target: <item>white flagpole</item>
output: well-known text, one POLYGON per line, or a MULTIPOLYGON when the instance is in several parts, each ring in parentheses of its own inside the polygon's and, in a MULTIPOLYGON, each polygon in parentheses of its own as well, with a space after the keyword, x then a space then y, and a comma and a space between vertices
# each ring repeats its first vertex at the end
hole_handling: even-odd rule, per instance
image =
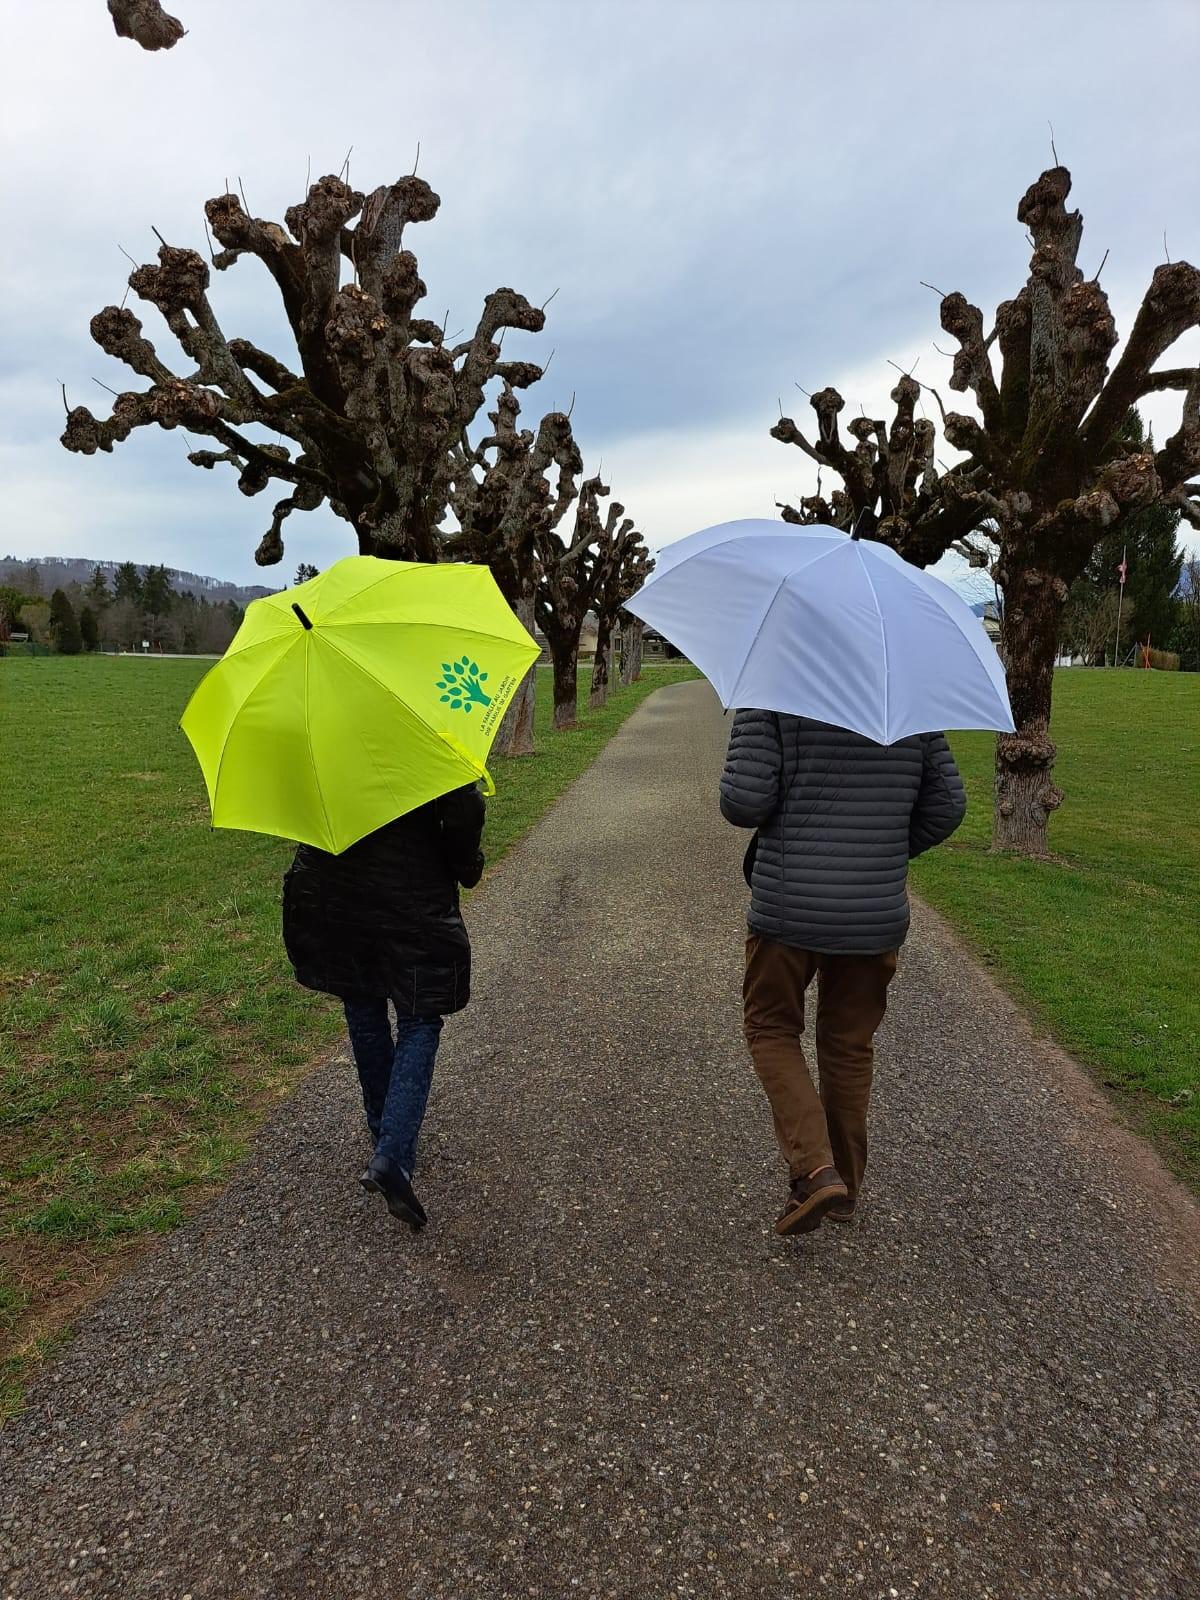
POLYGON ((1116 637, 1114 649, 1114 668, 1120 666, 1119 655, 1121 617, 1126 571, 1127 545, 1123 547, 1122 562, 1120 574, 1118 609, 1116 625, 1116 637))

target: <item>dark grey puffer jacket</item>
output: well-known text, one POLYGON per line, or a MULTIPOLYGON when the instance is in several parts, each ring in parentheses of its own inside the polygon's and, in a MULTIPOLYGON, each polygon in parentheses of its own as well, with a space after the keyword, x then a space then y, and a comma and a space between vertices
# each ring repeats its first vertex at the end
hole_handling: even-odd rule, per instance
POLYGON ((731 824, 759 830, 751 876, 750 931, 780 943, 828 954, 874 954, 899 948, 907 934, 910 916, 906 888, 908 860, 945 840, 960 824, 967 810, 964 787, 944 734, 914 735, 885 747, 855 733, 792 715, 749 709, 736 712, 721 787, 721 810, 731 824))

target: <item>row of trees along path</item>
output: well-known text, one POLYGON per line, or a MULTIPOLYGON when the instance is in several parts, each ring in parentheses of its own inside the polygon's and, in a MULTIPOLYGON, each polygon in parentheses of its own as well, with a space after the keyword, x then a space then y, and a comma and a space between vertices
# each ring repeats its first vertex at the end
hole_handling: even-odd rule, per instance
POLYGON ((958 292, 940 294, 942 329, 957 343, 950 389, 973 394, 978 415, 947 411, 936 391, 904 373, 892 391, 893 422, 863 416, 850 421, 844 440, 837 420, 846 402, 833 387, 810 396, 818 427, 811 441, 788 416, 770 430, 840 478, 842 486, 826 498, 819 491, 782 510, 787 520, 860 527, 922 567, 954 549, 993 574, 1002 601, 1000 637, 1017 732, 997 739, 995 845, 1038 855, 1046 850, 1049 819, 1064 797, 1051 778, 1056 752, 1050 734, 1053 670, 1066 604, 1098 546, 1151 506, 1164 505, 1200 529, 1200 366, 1157 369, 1156 364, 1187 330, 1200 326, 1200 271, 1183 261, 1157 267, 1118 361, 1108 368, 1118 335, 1106 294, 1076 263, 1083 232, 1081 213, 1066 208, 1072 177, 1057 165, 1029 188, 1016 211, 1033 247, 1028 278, 1015 297, 1000 304, 988 333, 981 310, 958 292), (1159 449, 1146 439, 1133 414, 1137 402, 1153 392, 1182 393, 1181 424, 1159 449), (935 423, 914 413, 923 389, 936 401, 945 440, 963 459, 945 471, 937 468, 935 423))
MULTIPOLYGON (((283 519, 326 503, 353 527, 361 552, 402 559, 466 558, 487 563, 523 622, 543 629, 554 661, 556 726, 575 722, 579 638, 590 608, 600 621, 593 700, 606 694, 612 631, 623 604, 651 568, 645 544, 597 474, 587 479, 568 413, 548 412, 535 428, 521 428, 518 394, 544 375, 537 363, 502 359, 504 331, 541 332, 545 312, 508 287, 489 294, 473 336, 448 346, 442 326, 414 314, 426 291, 403 230, 435 216, 440 200, 415 174, 364 196, 339 177, 321 178, 279 224, 252 217, 231 192, 207 202, 207 222, 221 247, 211 264, 222 271, 249 254, 264 263, 278 289, 298 347, 299 373, 246 339, 225 338, 208 299, 209 266, 196 251, 161 245, 157 263, 138 267, 128 280, 136 295, 157 307, 196 371, 181 377, 163 363, 132 311, 110 305, 91 320, 95 342, 150 383, 118 397, 108 420, 70 409, 62 442, 73 451, 109 450, 139 426, 181 427, 210 437, 219 448, 192 450, 188 459, 205 470, 228 463, 246 495, 285 484, 256 556, 263 565, 281 560, 283 519), (471 436, 491 385, 500 389, 488 431, 471 436), (255 443, 246 426, 270 429, 280 443, 255 443)), ((922 567, 955 549, 991 571, 1003 598, 1001 639, 1017 731, 997 739, 995 845, 1036 854, 1046 851, 1048 819, 1063 797, 1051 778, 1056 750, 1050 736, 1053 665, 1071 589, 1100 543, 1149 506, 1166 505, 1200 528, 1200 367, 1157 369, 1155 363, 1200 317, 1200 272, 1182 261, 1157 268, 1119 360, 1108 370, 1118 333, 1103 289, 1077 266, 1083 220, 1066 206, 1071 175, 1057 166, 1030 187, 1017 210, 1034 247, 1028 279, 985 334, 983 313, 960 293, 941 294, 941 327, 958 342, 950 388, 974 394, 978 415, 947 411, 934 390, 945 440, 962 459, 939 471, 934 422, 915 413, 924 385, 908 373, 893 388, 894 420, 855 418, 841 437, 842 395, 829 387, 810 397, 818 425, 812 441, 786 416, 771 431, 841 478, 842 488, 782 508, 786 520, 860 527, 922 567), (1183 393, 1181 427, 1157 450, 1131 422, 1138 399, 1164 389, 1183 393)), ((507 717, 498 748, 520 754, 532 749, 532 677, 507 717)), ((641 639, 632 623, 623 657, 636 673, 641 639)))
MULTIPOLYGON (((595 695, 604 698, 613 628, 622 605, 651 567, 646 546, 618 503, 601 508, 610 491, 596 476, 581 483, 584 462, 567 413, 551 412, 533 429, 521 428, 518 394, 542 378, 542 366, 501 355, 505 331, 541 332, 545 312, 508 287, 489 294, 472 337, 448 345, 443 326, 415 314, 427 291, 403 231, 436 215, 441 199, 415 174, 366 195, 338 176, 321 177, 285 216, 285 226, 250 216, 238 196, 227 192, 206 203, 206 221, 221 248, 210 264, 220 272, 247 255, 261 260, 275 282, 296 343, 299 372, 245 338, 226 338, 209 300, 210 266, 198 252, 161 243, 157 262, 136 267, 128 282, 137 296, 158 309, 194 370, 181 374, 166 366, 132 310, 108 305, 90 323, 95 343, 148 381, 148 387, 118 395, 107 420, 82 407, 69 408, 62 444, 84 454, 111 450, 138 428, 154 424, 207 436, 216 447, 190 450, 188 460, 205 471, 229 465, 246 496, 284 485, 255 556, 261 566, 282 561, 284 519, 326 504, 353 527, 360 553, 399 560, 470 559, 486 563, 527 627, 543 626, 554 662, 556 727, 575 723, 579 640, 588 611, 596 609, 604 649, 596 667, 595 695), (490 431, 471 437, 492 385, 500 386, 490 431), (248 430, 269 429, 279 442, 260 443, 248 430), (564 541, 561 530, 573 505, 573 527, 564 541), (451 512, 459 529, 444 531, 451 512)), ((534 677, 531 673, 497 740, 501 754, 532 751, 534 677)), ((632 676, 640 663, 639 623, 629 620, 623 660, 632 676)))

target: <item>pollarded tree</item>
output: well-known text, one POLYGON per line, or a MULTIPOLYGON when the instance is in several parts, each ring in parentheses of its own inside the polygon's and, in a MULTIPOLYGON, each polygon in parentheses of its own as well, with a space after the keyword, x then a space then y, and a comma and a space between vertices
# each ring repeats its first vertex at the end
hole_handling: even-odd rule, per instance
MULTIPOLYGON (((620 616, 620 675, 622 684, 627 686, 639 680, 642 674, 645 624, 641 618, 628 611, 621 611, 620 616)), ((630 596, 651 576, 656 564, 648 552, 639 552, 637 569, 633 575, 637 580, 630 596)))
POLYGON ((624 604, 640 588, 645 576, 649 557, 640 533, 629 518, 624 518, 616 528, 607 523, 597 545, 594 607, 597 615, 597 645, 591 688, 590 703, 593 708, 606 704, 610 681, 613 636, 624 604))
POLYGON ((212 260, 219 271, 250 255, 260 260, 275 281, 296 343, 299 371, 245 339, 225 337, 209 301, 210 267, 196 251, 162 245, 157 263, 137 268, 128 281, 136 294, 159 309, 195 370, 180 376, 164 364, 132 311, 109 305, 91 320, 94 341, 149 382, 149 388, 120 394, 107 421, 80 406, 69 412, 62 443, 73 452, 109 451, 136 428, 155 424, 208 436, 219 448, 192 450, 188 460, 200 467, 232 466, 243 494, 256 495, 276 481, 291 491, 277 503, 255 558, 263 566, 282 560, 281 522, 294 510, 313 510, 325 502, 354 528, 360 553, 396 558, 436 560, 453 471, 452 451, 483 404, 486 385, 498 378, 520 388, 542 375, 536 364, 502 361, 498 336, 506 327, 540 332, 545 314, 510 288, 491 292, 472 337, 448 346, 441 325, 413 315, 426 292, 413 253, 402 246, 406 226, 434 218, 441 201, 425 181, 412 175, 364 196, 338 177, 322 177, 285 216, 286 226, 249 216, 238 196, 226 193, 206 203, 207 222, 223 248, 212 260), (279 442, 258 442, 249 430, 268 429, 279 442))
MULTIPOLYGON (((582 462, 566 413, 550 412, 541 421, 536 433, 518 426, 520 404, 511 383, 505 382, 494 411, 488 413, 493 430, 472 447, 464 433, 456 452, 450 504, 461 530, 447 539, 445 553, 489 566, 504 596, 531 634, 537 626, 536 605, 541 562, 539 536, 553 535, 577 495, 582 462)), ((499 754, 518 756, 532 755, 536 669, 532 667, 507 712, 494 744, 499 754)))
POLYGON ((185 30, 179 20, 165 12, 159 0, 108 0, 108 8, 112 17, 116 33, 121 37, 133 39, 145 50, 152 51, 171 48, 184 36, 185 30))
POLYGON ((943 436, 964 458, 944 472, 935 464, 933 423, 913 415, 923 386, 906 374, 892 392, 895 420, 855 419, 849 426, 853 449, 841 437, 838 420, 845 401, 831 388, 811 397, 819 428, 812 442, 786 416, 770 431, 840 477, 843 487, 827 499, 819 493, 784 511, 789 520, 855 524, 923 567, 983 529, 996 545, 995 574, 1004 598, 1001 641, 1017 732, 997 738, 995 845, 1032 854, 1046 851, 1048 819, 1063 797, 1052 781, 1055 748, 1050 736, 1053 667, 1064 605, 1098 542, 1139 509, 1165 501, 1200 528, 1200 367, 1156 369, 1156 363, 1187 329, 1200 325, 1200 272, 1184 261, 1158 266, 1118 361, 1108 370, 1117 335, 1106 294, 1076 263, 1082 232, 1081 213, 1065 209, 1072 182, 1066 168, 1055 167, 1029 188, 1017 209, 1034 245, 1028 279, 1014 298, 999 305, 992 331, 985 333, 983 313, 958 292, 941 297, 941 326, 957 343, 950 388, 973 394, 979 415, 942 412, 943 436), (1147 394, 1170 389, 1183 394, 1181 427, 1159 449, 1123 436, 1131 409, 1147 394))
POLYGON ((549 646, 553 668, 555 729, 572 728, 577 722, 577 681, 579 648, 584 622, 593 605, 600 573, 597 559, 599 543, 614 532, 625 508, 615 501, 608 508, 607 518, 602 518, 599 502, 611 492, 597 476, 581 484, 572 537, 566 542, 554 530, 538 530, 540 567, 536 614, 549 646))
MULTIPOLYGON (((620 615, 620 677, 623 685, 627 686, 639 680, 642 675, 644 643, 644 621, 627 610, 620 615)), ((656 563, 650 558, 646 564, 642 581, 649 577, 656 563)))

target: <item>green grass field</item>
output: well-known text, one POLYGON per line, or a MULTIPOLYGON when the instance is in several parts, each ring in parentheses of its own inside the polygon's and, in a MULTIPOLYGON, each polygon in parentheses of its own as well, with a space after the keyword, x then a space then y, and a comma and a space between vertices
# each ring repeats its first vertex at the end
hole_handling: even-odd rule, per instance
MULTIPOLYGON (((294 984, 279 938, 279 881, 292 847, 262 836, 210 830, 204 783, 177 720, 207 661, 53 658, 0 660, 0 743, 5 764, 0 799, 6 866, 0 912, 0 1342, 8 1404, 14 1403, 22 1373, 58 1338, 71 1317, 150 1235, 172 1228, 226 1172, 267 1107, 290 1090, 340 1033, 340 1009, 294 984)), ((539 756, 497 765, 498 794, 489 804, 487 855, 495 862, 591 760, 632 709, 653 689, 694 673, 681 665, 650 665, 638 686, 614 692, 604 711, 585 715, 577 732, 551 733, 549 674, 538 687, 539 756)))
POLYGON ((1057 673, 1053 732, 1059 749, 1056 776, 1068 799, 1051 823, 1052 860, 1038 863, 989 853, 993 740, 985 735, 957 735, 952 743, 967 780, 971 807, 964 827, 947 846, 914 864, 914 887, 962 931, 978 956, 1058 1040, 1092 1067, 1142 1131, 1152 1136, 1176 1171, 1200 1183, 1200 675, 1073 670, 1057 673))

